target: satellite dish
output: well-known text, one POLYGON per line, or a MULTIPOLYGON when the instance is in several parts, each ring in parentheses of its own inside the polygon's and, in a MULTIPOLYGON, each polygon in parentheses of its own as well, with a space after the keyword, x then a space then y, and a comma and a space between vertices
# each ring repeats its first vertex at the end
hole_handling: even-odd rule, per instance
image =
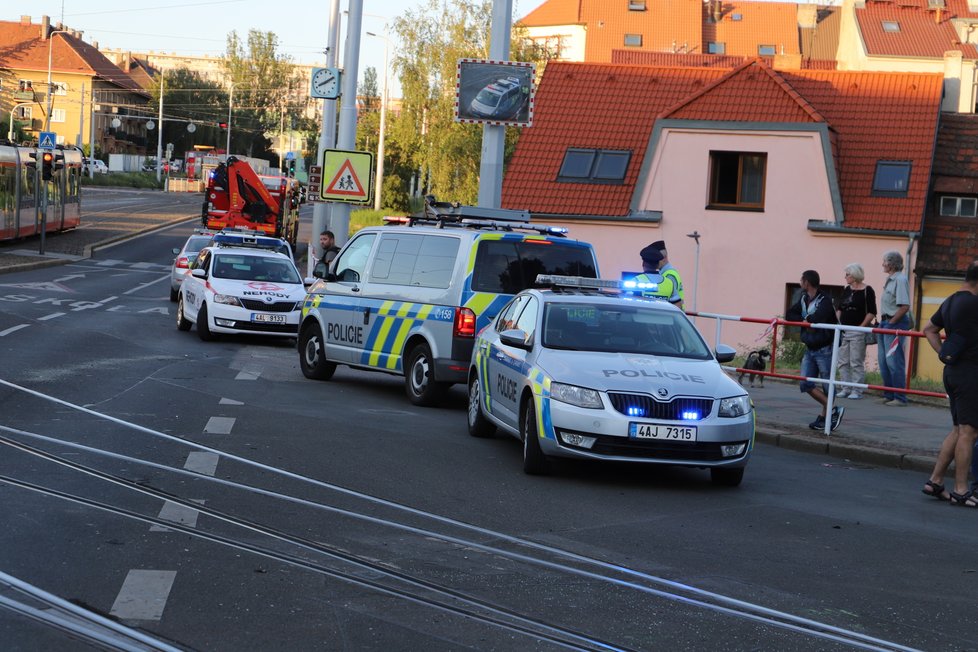
POLYGON ((155 127, 155 122, 151 120, 148 120, 146 124, 146 129, 149 130, 153 130, 155 127))
POLYGON ((196 130, 196 125, 192 123, 189 123, 186 128, 189 133, 194 133, 196 130))
POLYGON ((111 122, 111 126, 114 128, 119 128, 121 125, 121 120, 118 118, 114 118, 111 122))

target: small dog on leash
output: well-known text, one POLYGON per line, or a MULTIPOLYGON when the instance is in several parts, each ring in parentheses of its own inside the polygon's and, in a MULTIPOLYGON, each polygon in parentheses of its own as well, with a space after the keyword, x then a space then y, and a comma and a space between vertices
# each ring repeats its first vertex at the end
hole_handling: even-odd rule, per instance
MULTIPOLYGON (((743 368, 756 371, 762 371, 766 370, 770 357, 770 353, 767 349, 752 351, 746 358, 743 368)), ((750 387, 754 387, 755 378, 759 379, 760 388, 764 388, 764 376, 747 372, 744 372, 739 375, 738 382, 743 386, 743 380, 745 375, 749 375, 750 387)))

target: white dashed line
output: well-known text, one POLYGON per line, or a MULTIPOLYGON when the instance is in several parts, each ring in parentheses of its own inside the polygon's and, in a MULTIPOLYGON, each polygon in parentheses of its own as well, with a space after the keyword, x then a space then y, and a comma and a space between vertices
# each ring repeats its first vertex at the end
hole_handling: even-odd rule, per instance
POLYGON ((151 620, 158 621, 162 617, 165 605, 175 579, 176 571, 146 570, 135 570, 130 570, 116 599, 110 611, 111 615, 123 620, 151 620))
POLYGON ((257 380, 259 377, 261 372, 259 371, 256 372, 252 371, 241 371, 236 375, 235 380, 257 380))
POLYGON ((163 276, 153 281, 142 284, 124 292, 125 296, 131 294, 158 283, 169 279, 169 276, 163 276))
POLYGON ((221 398, 219 405, 229 405, 240 406, 245 404, 242 402, 227 398, 221 398))
POLYGON ((55 312, 36 319, 39 321, 44 321, 56 318, 64 315, 67 313, 59 312, 55 312))
MULTIPOLYGON (((166 501, 158 515, 159 519, 171 522, 193 528, 196 527, 197 520, 200 513, 198 510, 176 503, 170 501, 166 501)), ((150 531, 154 532, 170 532, 172 530, 163 526, 157 525, 152 525, 150 531)), ((193 501, 203 504, 204 500, 197 500, 193 501)))
POLYGON ((203 432, 209 434, 230 434, 232 428, 236 419, 232 417, 210 417, 203 432))
POLYGON ((29 324, 23 324, 11 327, 0 332, 0 337, 8 335, 24 328, 28 328, 29 324))
POLYGON ((184 469, 209 476, 214 476, 219 459, 219 455, 214 453, 206 452, 196 451, 189 453, 185 464, 184 469))
POLYGON ((122 260, 112 259, 107 259, 102 261, 97 262, 96 265, 101 266, 113 266, 120 265, 126 262, 122 260))

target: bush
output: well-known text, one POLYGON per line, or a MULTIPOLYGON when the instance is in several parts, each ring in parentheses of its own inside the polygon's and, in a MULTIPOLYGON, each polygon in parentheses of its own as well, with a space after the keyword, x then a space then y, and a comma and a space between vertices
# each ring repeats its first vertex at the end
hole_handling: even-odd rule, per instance
POLYGON ((388 216, 398 215, 397 211, 392 211, 388 209, 375 210, 371 209, 360 209, 351 211, 349 222, 349 234, 351 235, 363 228, 370 226, 383 226, 383 217, 388 216))
POLYGON ((121 173, 117 172, 106 174, 97 174, 91 178, 82 175, 81 182, 83 186, 114 187, 121 187, 145 189, 163 189, 163 181, 157 181, 155 173, 137 172, 121 173))

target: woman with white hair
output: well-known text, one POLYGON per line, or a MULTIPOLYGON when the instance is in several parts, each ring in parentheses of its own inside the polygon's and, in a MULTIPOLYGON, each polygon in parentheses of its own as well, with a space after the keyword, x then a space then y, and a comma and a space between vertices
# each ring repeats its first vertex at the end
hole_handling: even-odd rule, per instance
MULTIPOLYGON (((883 254, 882 267, 887 276, 880 300, 880 327, 898 330, 909 330, 911 326, 909 311, 910 305, 910 292, 908 279, 904 271, 904 260, 898 251, 889 251, 883 254)), ((904 389, 906 380, 906 363, 902 337, 895 335, 881 335, 878 347, 878 360, 883 383, 886 387, 904 389)), ((906 406, 907 402, 907 394, 900 392, 884 391, 883 403, 892 407, 906 406)))
MULTIPOLYGON (((850 326, 869 326, 876 317, 877 311, 875 290, 864 282, 865 274, 862 266, 853 262, 845 267, 844 272, 847 285, 842 295, 837 312, 840 324, 850 326)), ((839 379, 844 382, 865 383, 866 336, 863 331, 842 331, 838 355, 839 379)), ((840 398, 848 397, 853 400, 862 399, 862 388, 843 386, 835 395, 840 398)))

